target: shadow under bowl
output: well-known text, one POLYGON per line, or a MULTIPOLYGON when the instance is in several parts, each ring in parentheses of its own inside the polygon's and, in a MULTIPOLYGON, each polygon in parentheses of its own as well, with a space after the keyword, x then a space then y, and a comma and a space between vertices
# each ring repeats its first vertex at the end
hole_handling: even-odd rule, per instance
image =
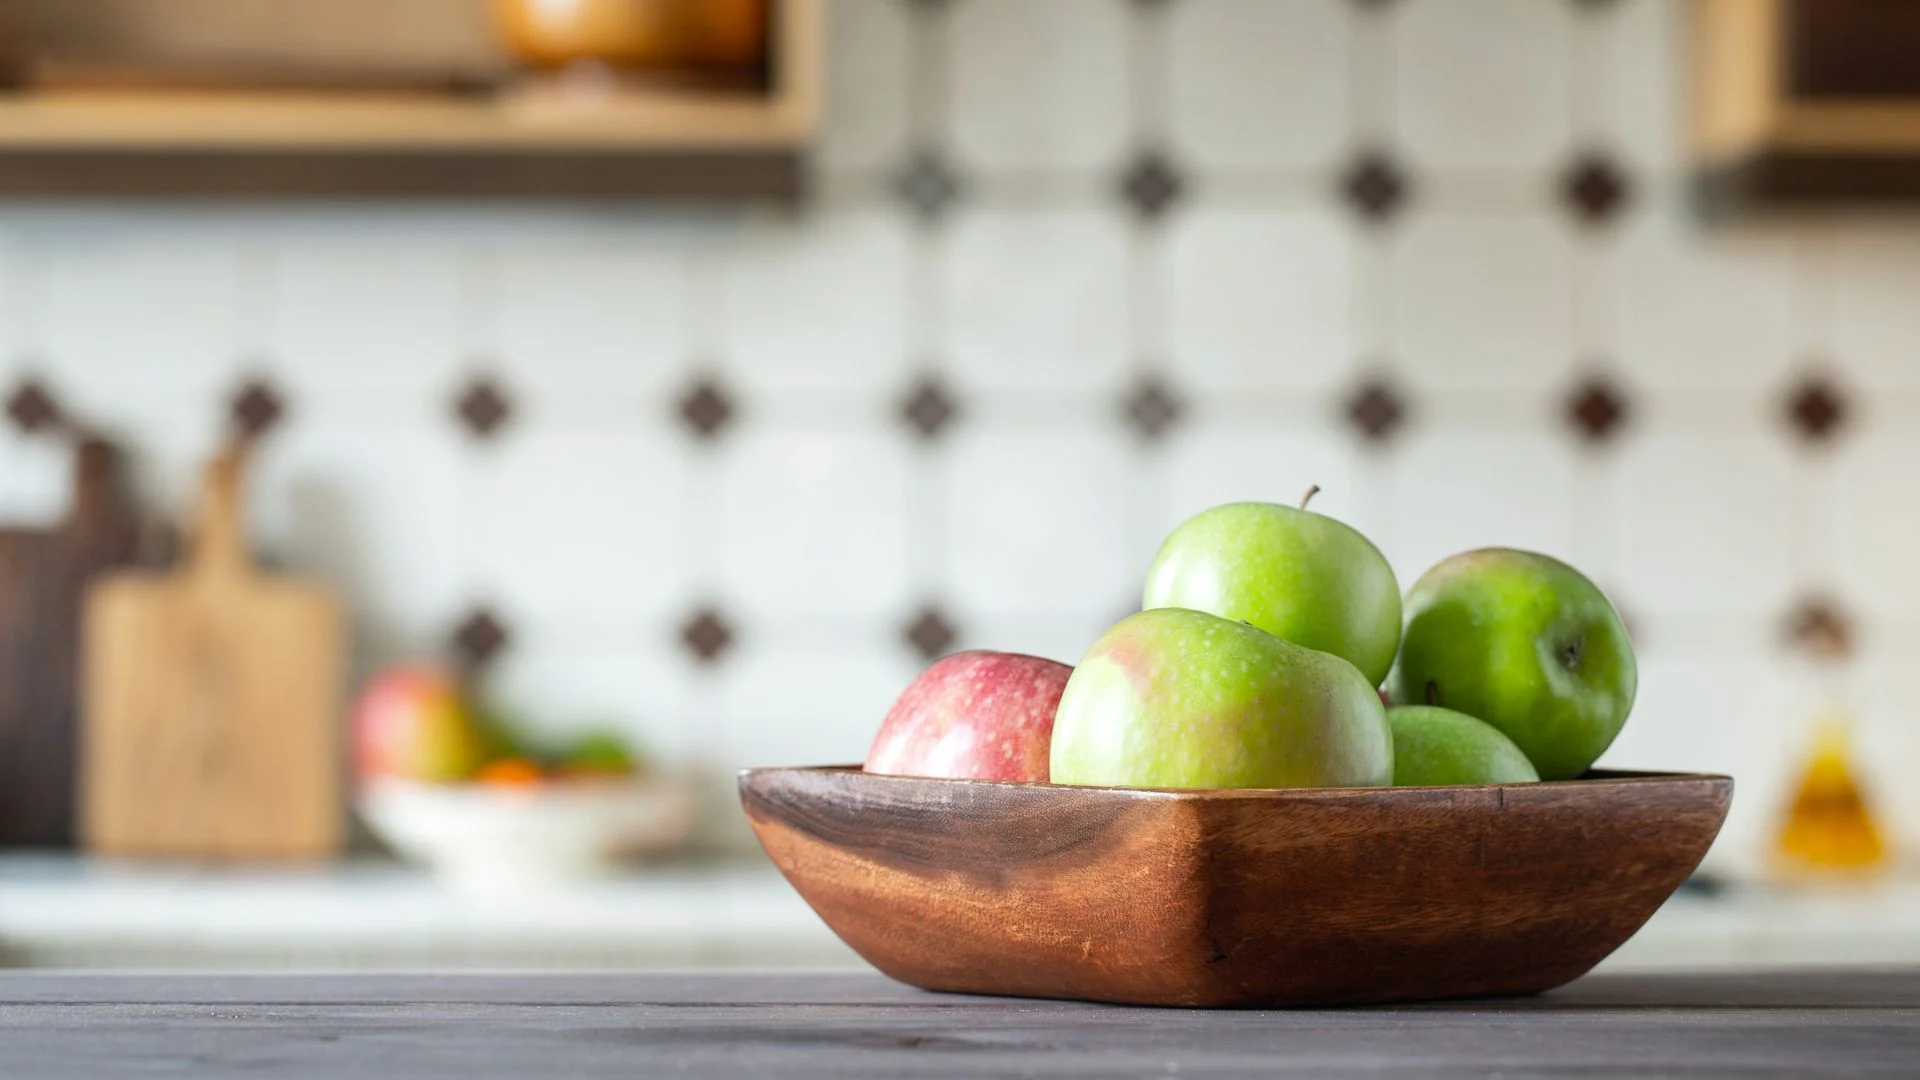
POLYGON ((1147 790, 871 775, 852 767, 747 769, 738 779, 743 805, 761 845, 800 895, 847 944, 886 975, 929 990, 1171 1006, 1239 1007, 1348 1004, 1527 994, 1549 990, 1585 973, 1635 933, 1700 863, 1726 817, 1733 781, 1720 775, 1594 772, 1579 780, 1507 785, 1365 789, 1147 790))

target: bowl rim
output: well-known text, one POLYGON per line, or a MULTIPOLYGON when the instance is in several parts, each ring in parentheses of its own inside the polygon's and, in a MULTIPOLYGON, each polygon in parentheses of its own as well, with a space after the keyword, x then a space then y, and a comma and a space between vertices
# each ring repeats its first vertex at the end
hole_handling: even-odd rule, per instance
POLYGON ((1579 779, 1469 785, 1277 788, 1184 788, 1072 785, 1047 782, 935 777, 867 772, 861 764, 750 767, 738 770, 737 781, 743 788, 751 779, 785 774, 856 775, 873 784, 951 785, 957 788, 1031 789, 1150 799, 1189 800, 1257 800, 1413 797, 1426 793, 1535 791, 1577 788, 1587 790, 1698 782, 1733 785, 1734 777, 1722 773, 1639 770, 1593 769, 1579 779))

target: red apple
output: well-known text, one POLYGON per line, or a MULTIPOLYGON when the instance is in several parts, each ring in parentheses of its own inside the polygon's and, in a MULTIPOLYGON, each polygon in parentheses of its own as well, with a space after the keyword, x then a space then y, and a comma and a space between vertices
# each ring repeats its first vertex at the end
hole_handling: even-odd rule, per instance
POLYGON ((1055 712, 1072 667, 1054 661, 1024 654, 969 650, 948 656, 928 667, 904 691, 885 718, 864 765, 866 772, 930 777, 1043 782, 1048 779, 1051 736, 1055 712))
POLYGON ((472 714, 457 684, 439 671, 419 668, 402 668, 386 672, 367 685, 358 702, 353 719, 356 762, 362 780, 390 777, 428 782, 455 782, 467 779, 482 765, 486 750, 483 728, 472 714))

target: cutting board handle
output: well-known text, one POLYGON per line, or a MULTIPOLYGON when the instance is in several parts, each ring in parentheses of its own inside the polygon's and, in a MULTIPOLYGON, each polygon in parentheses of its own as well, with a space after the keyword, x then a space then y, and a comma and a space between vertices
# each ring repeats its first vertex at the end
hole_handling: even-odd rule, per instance
POLYGON ((211 461, 204 472, 198 519, 190 555, 189 572, 197 579, 227 578, 249 574, 252 566, 243 532, 241 508, 241 487, 245 454, 237 447, 229 447, 211 461))
POLYGON ((96 437, 85 437, 76 445, 71 500, 65 524, 68 531, 82 531, 93 525, 116 520, 123 516, 119 487, 119 450, 110 441, 96 437))

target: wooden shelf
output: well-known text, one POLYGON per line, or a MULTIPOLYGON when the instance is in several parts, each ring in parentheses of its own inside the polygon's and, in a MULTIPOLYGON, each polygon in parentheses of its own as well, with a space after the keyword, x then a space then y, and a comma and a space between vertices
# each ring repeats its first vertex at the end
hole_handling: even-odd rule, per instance
POLYGON ((1884 41, 1906 40, 1917 19, 1908 5, 1845 5, 1836 0, 1720 0, 1693 0, 1691 7, 1692 148, 1695 161, 1693 190, 1698 208, 1711 220, 1761 211, 1920 207, 1920 84, 1900 55, 1893 82, 1865 94, 1860 86, 1832 84, 1835 72, 1852 82, 1888 79, 1887 65, 1857 51, 1864 46, 1876 54, 1884 41), (1898 26, 1880 26, 1880 20, 1899 19, 1898 26))
POLYGON ((816 128, 819 90, 819 0, 780 0, 773 54, 774 83, 765 93, 624 89, 590 97, 534 87, 484 97, 419 93, 160 91, 128 92, 62 91, 0 95, 0 196, 113 196, 787 199, 799 194, 802 155, 816 128))

